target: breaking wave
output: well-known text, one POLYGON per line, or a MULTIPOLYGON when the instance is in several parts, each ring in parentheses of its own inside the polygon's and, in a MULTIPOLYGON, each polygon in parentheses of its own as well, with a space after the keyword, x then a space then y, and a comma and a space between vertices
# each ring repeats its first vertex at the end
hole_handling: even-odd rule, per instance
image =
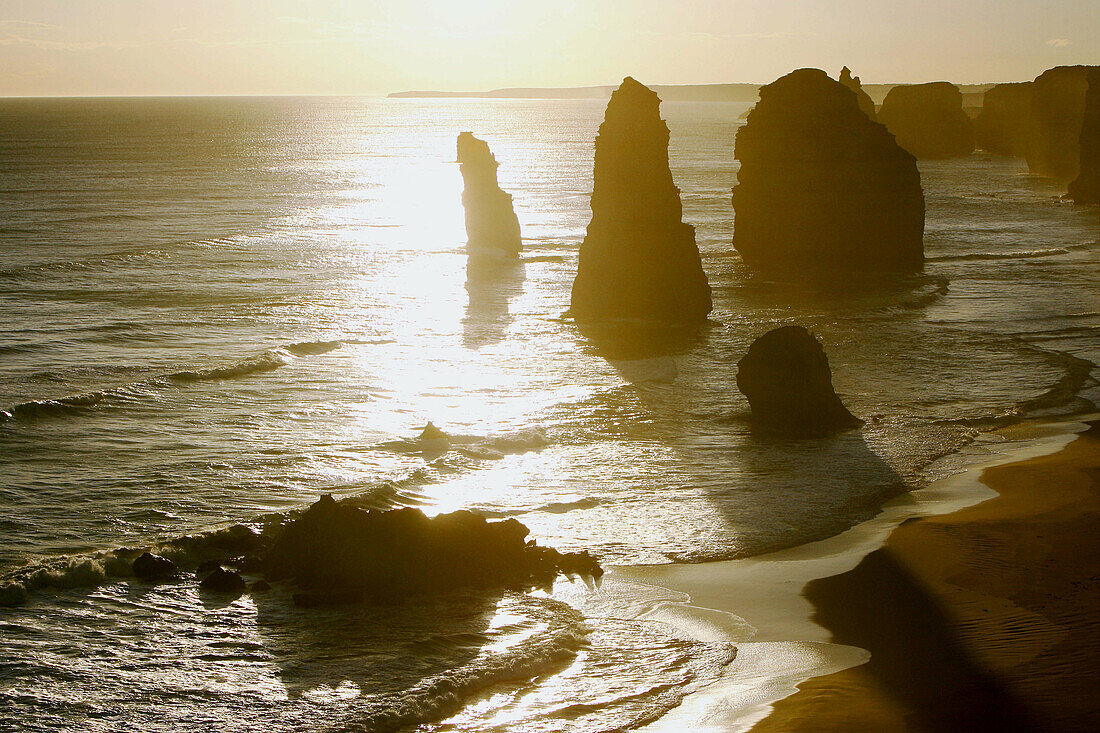
POLYGON ((1051 248, 1047 249, 1028 250, 1015 252, 984 252, 946 255, 927 256, 926 260, 933 262, 965 262, 997 260, 1033 259, 1068 254, 1070 250, 1063 248, 1051 248))
POLYGON ((17 281, 64 272, 76 272, 96 269, 106 266, 116 266, 121 263, 136 262, 144 258, 160 256, 166 254, 163 250, 156 248, 126 250, 78 260, 33 263, 6 269, 0 270, 0 280, 17 281))
POLYGON ((375 445, 373 449, 426 457, 438 457, 449 452, 457 452, 470 458, 491 460, 500 459, 508 455, 521 454, 538 450, 547 446, 549 441, 544 431, 539 428, 529 428, 509 433, 492 436, 454 435, 445 433, 433 434, 416 438, 382 442, 375 445))
POLYGON ((949 424, 990 429, 994 429, 1015 424, 1029 417, 1048 416, 1058 412, 1074 413, 1092 411, 1096 405, 1079 394, 1086 388, 1100 384, 1092 374, 1097 365, 1090 361, 1068 353, 1038 347, 1031 344, 1023 344, 1025 349, 1043 356, 1055 366, 1063 370, 1062 376, 1040 395, 1020 402, 999 414, 967 418, 960 418, 938 421, 938 424, 949 424))
POLYGON ((113 388, 53 399, 30 400, 0 411, 0 420, 44 418, 86 413, 101 406, 134 403, 147 399, 158 390, 175 386, 185 386, 191 383, 239 378, 274 370, 288 364, 296 358, 323 354, 341 347, 345 342, 336 340, 294 343, 266 350, 259 354, 228 365, 196 370, 185 370, 154 377, 113 388))
POLYGON ((601 499, 593 497, 585 497, 575 501, 561 502, 553 502, 536 507, 496 511, 482 509, 478 512, 490 518, 504 518, 536 513, 559 514, 564 514, 572 511, 593 508, 604 503, 601 499))
POLYGON ((568 605, 548 599, 525 598, 521 603, 529 613, 536 610, 542 629, 519 642, 498 652, 483 653, 470 663, 451 669, 425 680, 403 692, 372 701, 352 713, 346 721, 336 729, 341 731, 371 733, 401 729, 436 720, 459 711, 478 693, 501 683, 524 681, 560 670, 569 664, 585 645, 589 630, 582 615, 568 605))

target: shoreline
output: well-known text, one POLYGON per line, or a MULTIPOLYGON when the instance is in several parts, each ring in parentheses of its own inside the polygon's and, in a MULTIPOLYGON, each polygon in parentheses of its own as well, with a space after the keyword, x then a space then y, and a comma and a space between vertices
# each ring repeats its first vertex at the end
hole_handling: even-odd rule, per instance
MULTIPOLYGON (((688 565, 616 567, 605 578, 605 593, 615 594, 617 586, 644 586, 664 592, 664 598, 636 611, 635 617, 663 623, 677 634, 693 640, 734 643, 738 657, 729 665, 723 678, 689 694, 678 707, 642 729, 651 733, 684 730, 772 730, 773 706, 785 699, 801 699, 808 683, 838 676, 866 664, 872 655, 854 641, 839 639, 815 618, 818 609, 802 591, 814 582, 848 574, 886 545, 898 526, 918 518, 943 517, 986 503, 1000 495, 982 481, 987 470, 1060 455, 1089 426, 1076 420, 1017 427, 996 433, 1005 440, 980 444, 992 455, 971 462, 962 471, 888 501, 877 516, 832 538, 753 558, 688 565)), ((801 711, 773 729, 796 730, 801 711)), ((812 725, 806 720, 805 730, 823 729, 816 717, 812 725)))
POLYGON ((812 582, 805 592, 815 605, 817 621, 831 629, 834 639, 859 644, 873 652, 869 664, 805 682, 797 694, 783 701, 755 731, 844 730, 974 730, 1084 731, 1100 729, 1100 627, 1095 618, 1100 605, 1100 545, 1100 423, 1096 422, 1058 453, 986 468, 981 480, 999 493, 994 499, 957 512, 898 527, 886 544, 849 573, 812 582))

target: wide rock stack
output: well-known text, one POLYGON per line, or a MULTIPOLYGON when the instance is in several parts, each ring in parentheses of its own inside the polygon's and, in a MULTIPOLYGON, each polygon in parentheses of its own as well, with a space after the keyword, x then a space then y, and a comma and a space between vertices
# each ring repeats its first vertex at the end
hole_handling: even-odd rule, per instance
POLYGON ((497 176, 498 164, 487 143, 468 132, 462 132, 457 139, 457 157, 464 183, 464 189, 462 194, 469 251, 474 254, 518 256, 521 249, 521 239, 519 223, 513 208, 511 195, 503 191, 498 185, 497 176))
POLYGON ((923 262, 924 197, 914 156, 900 148, 884 126, 870 120, 859 108, 855 95, 818 69, 800 69, 760 89, 760 100, 737 135, 735 154, 741 165, 733 195, 735 230, 733 243, 748 267, 773 277, 828 277, 855 272, 905 272, 919 269, 923 262))
POLYGON ((878 113, 878 118, 895 136, 899 145, 920 159, 941 159, 970 155, 976 145, 973 124, 963 109, 961 92, 956 85, 946 82, 934 82, 924 84, 896 86, 889 91, 878 113))
POLYGON ((838 431, 860 426, 864 423, 849 412, 834 391, 828 359, 819 341, 802 326, 787 326, 772 330, 755 340, 744 357, 738 361, 737 387, 749 400, 754 428, 795 437, 819 437, 838 431))
POLYGON ((683 223, 681 200, 670 171, 668 153, 669 129, 660 116, 658 95, 629 76, 611 96, 595 141, 594 186, 591 200, 592 218, 580 250, 578 270, 572 289, 571 313, 578 322, 626 319, 671 322, 697 322, 705 320, 711 309, 711 293, 695 242, 693 226, 683 223))
POLYGON ((1031 133, 1026 158, 1032 174, 1067 180, 1073 180, 1079 173, 1080 153, 1080 139, 1083 122, 1089 70, 1097 67, 1078 66, 1050 68, 1034 80, 1031 108, 1031 133))
POLYGON ((840 83, 851 90, 856 94, 860 109, 872 120, 876 120, 876 114, 875 105, 872 99, 862 87, 860 77, 853 77, 849 68, 845 65, 842 69, 839 79, 840 83))
POLYGON ((480 514, 462 510, 429 518, 418 509, 403 508, 386 511, 366 510, 339 503, 326 495, 282 529, 259 562, 266 577, 271 581, 291 580, 304 592, 295 602, 310 605, 350 601, 396 599, 414 595, 442 593, 459 588, 507 587, 521 589, 550 586, 559 574, 597 579, 603 574, 597 560, 586 552, 560 553, 527 540, 528 529, 514 518, 490 523, 480 514))
POLYGON ((1077 204, 1100 204, 1100 67, 1092 67, 1087 74, 1088 86, 1080 138, 1079 175, 1069 186, 1069 195, 1077 204))
POLYGON ((982 110, 974 122, 977 147, 988 152, 1008 156, 1025 157, 1029 141, 1032 92, 1032 82, 997 84, 984 93, 982 110))

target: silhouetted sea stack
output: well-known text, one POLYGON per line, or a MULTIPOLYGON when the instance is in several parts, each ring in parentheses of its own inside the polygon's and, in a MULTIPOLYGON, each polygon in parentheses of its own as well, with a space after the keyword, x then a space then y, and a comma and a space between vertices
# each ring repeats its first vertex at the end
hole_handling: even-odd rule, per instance
POLYGON ((465 587, 507 587, 519 589, 550 586, 559 573, 597 578, 603 574, 598 562, 586 552, 565 554, 526 541, 529 529, 514 519, 490 522, 476 512, 460 511, 429 518, 418 509, 366 510, 338 503, 326 495, 283 529, 263 556, 263 572, 271 580, 293 580, 303 592, 302 605, 370 599, 397 599, 411 595, 439 593, 465 587))
POLYGON ((923 262, 924 197, 914 156, 900 148, 884 126, 872 121, 859 108, 854 94, 820 70, 801 68, 760 89, 760 100, 737 135, 735 154, 741 165, 733 195, 735 230, 733 243, 748 267, 774 277, 834 277, 840 272, 904 272, 918 270, 923 262))
POLYGON ((894 135, 901 146, 919 159, 940 159, 969 155, 975 148, 975 136, 972 122, 963 109, 961 92, 957 86, 946 81, 922 84, 897 86, 889 91, 878 113, 878 118, 894 135))
POLYGON ((711 309, 711 293, 695 242, 693 226, 683 223, 681 199, 670 172, 668 154, 669 131, 659 112, 660 98, 648 88, 628 76, 611 96, 595 142, 594 185, 591 201, 592 217, 580 253, 578 272, 572 287, 571 314, 578 322, 626 319, 688 323, 704 321, 711 309))
POLYGON ((497 176, 498 164, 487 143, 475 137, 469 132, 461 132, 457 140, 457 157, 464 183, 462 198, 469 249, 471 253, 480 254, 518 256, 521 249, 521 235, 517 216, 514 212, 511 195, 503 191, 498 185, 497 176))
POLYGON ((1089 69, 1098 67, 1069 66, 1050 68, 1034 80, 1031 108, 1031 135, 1027 152, 1027 160, 1030 171, 1034 174, 1068 180, 1074 179, 1079 174, 1080 144, 1089 69))
POLYGON ((984 93, 982 110, 974 122, 977 147, 991 153, 1020 157, 1024 157, 1027 153, 1030 128, 1032 82, 997 84, 984 93))
POLYGON ((860 78, 852 76, 849 68, 845 65, 842 69, 839 79, 840 83, 851 90, 856 94, 860 109, 872 120, 876 120, 876 114, 875 105, 872 99, 862 87, 860 78))
POLYGON ((1077 204, 1100 204, 1100 67, 1093 67, 1088 72, 1087 78, 1088 84, 1083 122, 1080 137, 1079 175, 1069 186, 1069 195, 1077 204))
POLYGON ((770 432, 796 437, 817 437, 860 426, 864 423, 849 412, 834 391, 828 359, 819 341, 802 326, 787 326, 772 330, 756 339, 751 345, 746 355, 738 363, 737 386, 750 402, 754 427, 770 432))

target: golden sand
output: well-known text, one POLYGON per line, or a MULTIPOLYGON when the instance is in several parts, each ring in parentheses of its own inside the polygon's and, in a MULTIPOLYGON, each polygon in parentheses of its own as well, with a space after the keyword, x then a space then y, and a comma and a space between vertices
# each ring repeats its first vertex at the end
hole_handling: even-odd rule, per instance
POLYGON ((867 648, 873 656, 868 664, 801 683, 798 693, 775 704, 773 713, 753 731, 787 731, 1100 730, 1100 428, 1095 426, 1058 453, 985 470, 981 479, 1001 496, 948 515, 907 521, 894 531, 884 548, 870 554, 851 572, 810 582, 805 592, 816 608, 815 620, 830 630, 836 642, 867 648))

